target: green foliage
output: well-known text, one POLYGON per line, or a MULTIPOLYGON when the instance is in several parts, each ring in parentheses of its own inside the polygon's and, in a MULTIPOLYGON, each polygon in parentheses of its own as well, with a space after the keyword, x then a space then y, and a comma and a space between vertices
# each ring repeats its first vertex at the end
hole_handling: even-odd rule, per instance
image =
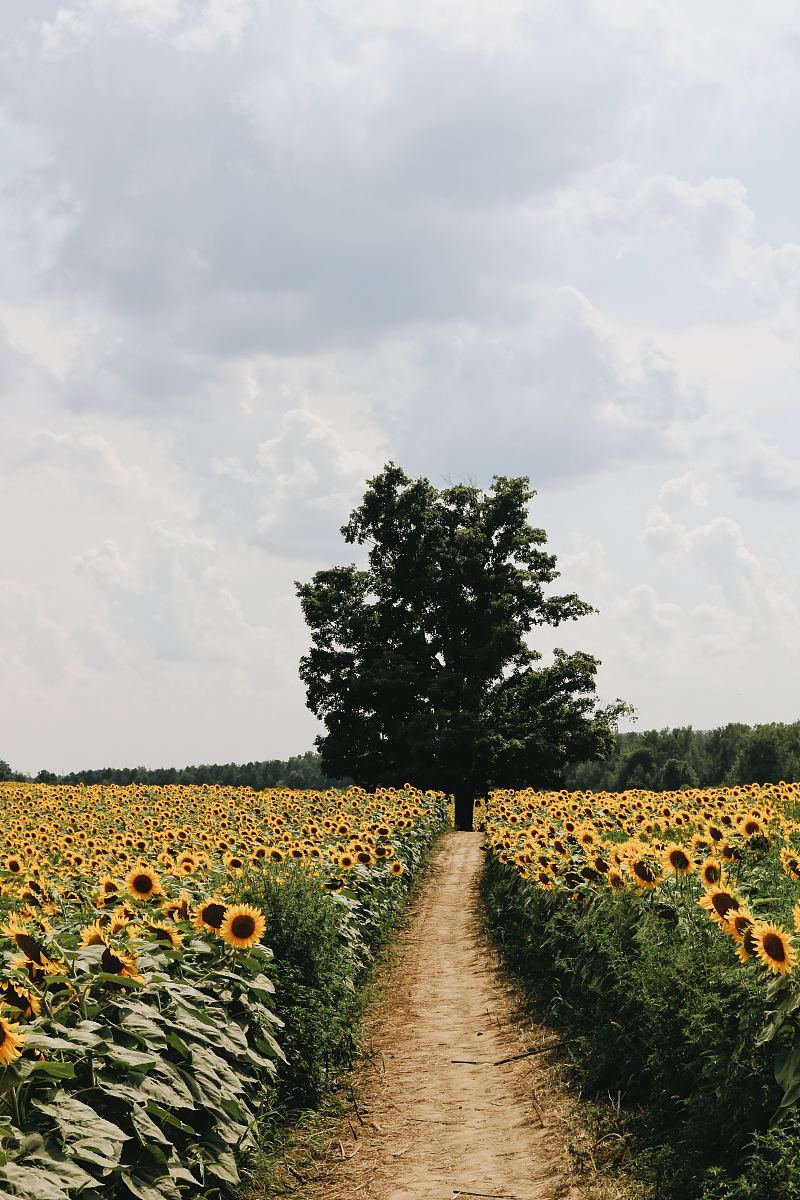
MULTIPOLYGON (((30 1200, 62 1200, 80 1194, 148 1200, 173 1200, 202 1193, 207 1200, 235 1195, 239 1184, 238 1159, 252 1146, 256 1114, 282 1054, 273 1035, 280 1024, 271 1010, 270 951, 256 946, 245 955, 197 936, 179 953, 143 939, 130 941, 146 982, 103 970, 104 945, 78 946, 80 915, 60 921, 42 947, 60 966, 57 974, 48 976, 41 1015, 24 1026, 26 1056, 7 1066, 0 1077, 0 1180, 4 1195, 24 1196, 30 1200), (41 1053, 38 1061, 27 1054, 31 1049, 41 1053)), ((4 971, 11 970, 8 951, 4 971)))
POLYGON ((748 1144, 749 1159, 746 1172, 731 1180, 722 1169, 713 1168, 707 1172, 700 1200, 800 1200, 800 1115, 795 1112, 783 1127, 755 1134, 748 1144))
POLYGON ((0 760, 0 782, 22 781, 24 776, 14 772, 6 760, 0 760))
MULTIPOLYGON (((332 787, 347 786, 351 781, 349 777, 331 778, 323 773, 319 755, 312 751, 282 760, 277 759, 243 764, 205 764, 180 768, 119 768, 109 767, 72 772, 64 775, 56 775, 46 770, 39 771, 36 781, 54 784, 94 784, 115 783, 125 786, 136 783, 162 786, 167 784, 238 786, 260 790, 273 787, 322 790, 332 787)), ((23 780, 23 776, 11 774, 3 777, 2 768, 8 764, 0 763, 0 782, 5 778, 23 780)))
POLYGON ((800 721, 796 723, 750 726, 736 723, 708 731, 694 730, 690 727, 622 733, 614 737, 608 756, 604 761, 573 762, 565 767, 563 774, 564 785, 572 790, 619 791, 635 788, 664 791, 682 788, 800 780, 800 721))
POLYGON ((398 859, 407 869, 398 877, 389 876, 384 865, 372 871, 356 865, 333 893, 320 888, 320 877, 292 864, 245 874, 238 889, 238 898, 261 909, 267 918, 267 938, 275 956, 269 973, 275 987, 273 1007, 283 1024, 280 1040, 286 1059, 278 1064, 278 1088, 272 1099, 275 1116, 317 1105, 335 1073, 352 1064, 359 1050, 356 1025, 360 1004, 358 988, 375 953, 395 924, 416 873, 444 828, 447 818, 443 805, 438 818, 419 825, 404 842, 398 859))
POLYGON ((383 859, 371 866, 356 865, 339 876, 290 862, 237 875, 238 900, 259 905, 268 921, 263 944, 237 950, 220 937, 195 930, 189 914, 165 922, 159 901, 136 903, 135 920, 89 926, 90 919, 107 917, 76 890, 59 891, 50 929, 34 924, 35 934, 6 924, 0 958, 0 981, 20 990, 2 993, 0 1051, 12 1049, 6 1066, 0 1053, 0 1195, 40 1200, 71 1200, 78 1196, 146 1200, 227 1200, 239 1194, 240 1175, 255 1169, 259 1153, 288 1112, 318 1102, 335 1070, 351 1062, 357 1049, 355 1025, 359 985, 376 949, 400 913, 415 873, 448 822, 445 797, 427 797, 419 821, 408 822, 394 854, 405 870, 395 877, 383 859), (17 1031, 23 1040, 13 1054, 17 1031))
POLYGON ((276 956, 271 975, 275 988, 274 1005, 284 1024, 280 1040, 287 1059, 279 1067, 282 1109, 300 1109, 316 1105, 325 1089, 331 1069, 347 1060, 351 1044, 348 1021, 353 1002, 355 980, 359 963, 345 932, 344 915, 338 899, 322 892, 318 878, 291 866, 250 875, 240 888, 240 899, 258 906, 267 917, 269 942, 276 956))
POLYGON ((368 546, 368 569, 342 565, 317 572, 310 582, 296 585, 313 644, 300 666, 310 709, 325 722, 326 733, 317 739, 324 770, 336 775, 348 772, 366 786, 419 781, 460 797, 483 794, 489 786, 522 781, 538 786, 554 780, 565 761, 603 755, 609 750, 616 720, 627 708, 620 703, 597 709, 594 695, 597 660, 587 654, 557 651, 551 667, 535 667, 541 656, 526 640, 538 625, 557 625, 594 611, 575 594, 547 595, 545 590, 558 576, 555 557, 545 551, 546 533, 529 523, 527 507, 534 494, 527 478, 495 477, 489 491, 461 484, 438 491, 425 478, 413 480, 391 462, 370 482, 362 502, 341 531, 347 543, 368 546))
MULTIPOLYGON (((800 1150, 797 1103, 800 1098, 800 995, 794 980, 768 983, 764 971, 739 964, 731 942, 697 908, 697 885, 674 877, 652 894, 614 893, 577 885, 578 899, 566 891, 544 891, 521 879, 513 869, 492 859, 486 868, 485 901, 488 924, 508 966, 517 974, 542 1017, 568 1030, 576 1046, 572 1063, 588 1097, 618 1095, 635 1113, 641 1159, 660 1183, 659 1195, 689 1200, 761 1200, 800 1196, 796 1163, 800 1150)), ((735 869, 737 891, 768 898, 771 918, 789 920, 797 886, 782 872, 776 855, 766 839, 753 839, 735 869)))

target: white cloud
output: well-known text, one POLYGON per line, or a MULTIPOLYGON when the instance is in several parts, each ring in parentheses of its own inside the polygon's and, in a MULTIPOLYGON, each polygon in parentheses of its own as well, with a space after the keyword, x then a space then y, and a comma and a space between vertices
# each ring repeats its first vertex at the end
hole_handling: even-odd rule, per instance
POLYGON ((17 683, 1 714, 12 741, 0 754, 24 765, 83 765, 102 757, 167 761, 301 750, 314 735, 295 670, 306 641, 292 580, 352 555, 337 533, 365 484, 389 457, 436 482, 527 473, 565 538, 564 577, 601 608, 584 635, 603 657, 603 690, 639 702, 643 721, 713 721, 734 710, 752 720, 791 704, 800 578, 792 514, 800 492, 797 395, 800 304, 800 188, 784 152, 798 134, 800 15, 786 0, 750 14, 724 5, 593 0, 578 4, 434 0, 423 6, 380 0, 280 6, 243 0, 33 0, 6 13, 0 108, 0 321, 0 410, 3 416, 0 522, 9 574, 0 594, 0 656, 17 683), (747 672, 747 696, 728 672, 728 654, 747 672))

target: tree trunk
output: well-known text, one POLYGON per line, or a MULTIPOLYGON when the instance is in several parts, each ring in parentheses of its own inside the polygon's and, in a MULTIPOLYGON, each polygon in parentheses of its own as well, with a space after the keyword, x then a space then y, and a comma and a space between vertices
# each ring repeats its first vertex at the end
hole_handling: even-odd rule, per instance
POLYGON ((473 827, 473 810, 474 798, 471 793, 456 793, 454 798, 455 800, 455 829, 461 831, 472 831, 473 827))

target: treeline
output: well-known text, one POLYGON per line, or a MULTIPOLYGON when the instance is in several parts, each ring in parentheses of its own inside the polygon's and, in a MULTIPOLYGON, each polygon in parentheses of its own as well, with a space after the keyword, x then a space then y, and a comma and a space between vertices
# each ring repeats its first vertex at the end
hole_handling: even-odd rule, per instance
POLYGON ((679 728, 617 734, 614 754, 602 761, 569 765, 564 771, 564 786, 568 788, 616 791, 639 788, 661 791, 690 787, 701 787, 800 780, 800 721, 789 724, 769 724, 753 726, 735 723, 711 730, 695 730, 690 726, 679 728))
MULTIPOLYGON (((351 780, 331 779, 322 772, 319 755, 312 751, 291 757, 286 760, 274 759, 243 764, 203 764, 181 768, 148 768, 141 766, 130 768, 118 768, 110 767, 85 770, 59 775, 43 769, 34 777, 35 781, 53 784, 151 784, 155 785, 176 784, 196 785, 205 784, 248 787, 258 790, 273 787, 285 787, 322 790, 332 786, 346 786, 351 780)), ((7 763, 0 761, 0 780, 26 781, 29 777, 13 772, 7 763)))
MULTIPOLYGON (((617 734, 613 752, 606 760, 567 765, 562 772, 564 788, 617 791, 638 788, 660 791, 684 788, 800 780, 800 722, 751 726, 735 723, 711 730, 694 730, 691 726, 617 734)), ((331 778, 322 773, 320 756, 312 750, 299 756, 240 764, 204 764, 179 768, 102 768, 59 775, 42 769, 35 777, 36 782, 76 784, 217 784, 225 786, 247 786, 257 790, 281 786, 321 790, 333 786, 347 786, 352 780, 331 778)), ((0 759, 0 780, 27 780, 31 777, 13 772, 8 764, 0 759)))

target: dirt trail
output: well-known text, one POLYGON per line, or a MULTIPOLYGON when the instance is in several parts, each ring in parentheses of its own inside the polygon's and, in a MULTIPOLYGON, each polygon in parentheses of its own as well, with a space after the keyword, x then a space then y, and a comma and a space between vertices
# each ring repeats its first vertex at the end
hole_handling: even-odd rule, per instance
POLYGON ((360 1077, 358 1111, 342 1136, 339 1161, 326 1171, 321 1195, 330 1200, 450 1200, 460 1196, 512 1197, 516 1200, 579 1200, 580 1192, 569 1185, 569 1161, 548 1121, 546 1099, 537 1098, 545 1060, 536 1056, 494 1065, 528 1048, 511 1013, 512 1001, 480 928, 476 889, 482 858, 480 834, 455 833, 447 835, 420 897, 414 919, 400 938, 370 1038, 371 1064, 360 1077))

